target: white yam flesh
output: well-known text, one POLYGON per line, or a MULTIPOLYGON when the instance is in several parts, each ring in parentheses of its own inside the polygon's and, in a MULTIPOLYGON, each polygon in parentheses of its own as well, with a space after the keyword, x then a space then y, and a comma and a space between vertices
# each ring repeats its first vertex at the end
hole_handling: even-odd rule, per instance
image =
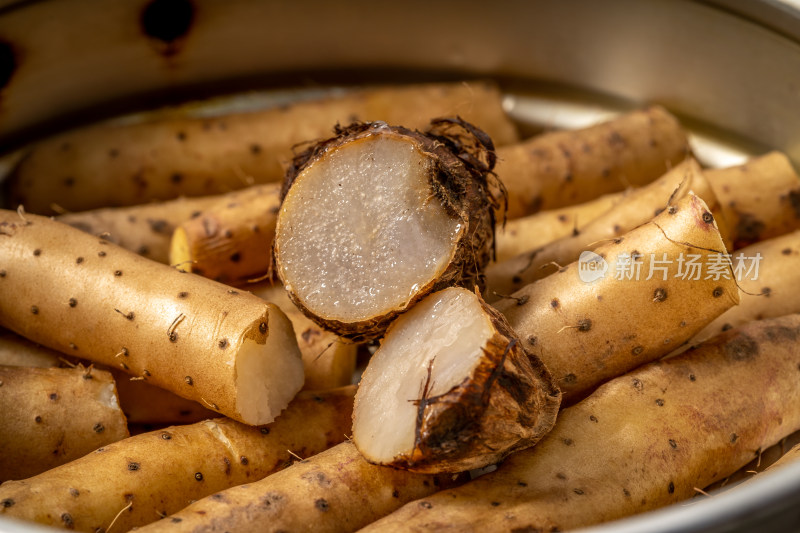
POLYGON ((398 135, 387 134, 359 139, 335 148, 322 159, 311 164, 293 184, 284 201, 278 223, 275 249, 280 251, 279 267, 286 287, 313 313, 328 320, 353 321, 369 319, 404 306, 417 293, 445 270, 454 256, 458 239, 464 229, 462 220, 448 213, 433 193, 430 181, 433 170, 433 159, 423 153, 415 143, 398 135))

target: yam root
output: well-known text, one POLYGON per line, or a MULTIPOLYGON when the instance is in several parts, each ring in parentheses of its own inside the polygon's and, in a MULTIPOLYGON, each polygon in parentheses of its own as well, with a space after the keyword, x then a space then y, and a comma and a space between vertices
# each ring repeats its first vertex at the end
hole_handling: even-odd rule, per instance
POLYGON ((213 118, 178 117, 129 125, 100 125, 66 133, 35 145, 8 179, 6 197, 11 208, 21 204, 31 213, 54 214, 53 203, 70 212, 147 203, 153 200, 166 200, 182 196, 203 196, 223 193, 253 184, 280 181, 284 174, 283 164, 292 159, 293 146, 329 136, 333 125, 361 121, 380 121, 423 129, 432 118, 457 115, 481 127, 500 145, 517 141, 516 129, 501 107, 501 95, 496 85, 484 82, 374 88, 352 91, 341 96, 312 101, 301 101, 288 106, 213 118))
POLYGON ((495 464, 511 453, 533 445, 553 427, 560 404, 561 394, 551 376, 538 357, 528 352, 502 316, 483 302, 479 295, 462 288, 453 287, 429 295, 390 326, 362 376, 356 397, 353 421, 353 441, 364 457, 371 462, 427 473, 459 472, 495 464))
POLYGON ((800 286, 800 230, 789 234, 756 243, 731 254, 734 270, 739 288, 740 304, 726 311, 709 324, 691 340, 692 344, 703 341, 723 331, 750 321, 781 316, 800 312, 800 301, 797 291, 800 286))
POLYGON ((390 513, 405 503, 432 494, 442 488, 454 485, 450 477, 419 474, 370 464, 362 458, 352 443, 344 442, 327 451, 299 462, 284 470, 255 483, 250 483, 220 492, 192 504, 183 510, 139 530, 144 533, 165 532, 178 532, 225 531, 231 533, 252 531, 255 523, 260 531, 271 532, 312 530, 321 533, 344 533, 354 531, 390 513))
POLYGON ((295 158, 284 186, 285 195, 278 216, 274 246, 275 269, 293 302, 320 325, 355 341, 370 340, 379 337, 389 323, 428 293, 454 284, 473 288, 491 256, 494 230, 493 206, 497 205, 486 181, 495 161, 492 141, 485 134, 459 119, 442 119, 433 122, 425 134, 381 123, 357 123, 337 130, 339 135, 316 144, 295 158))
POLYGON ((562 268, 557 273, 533 283, 496 304, 530 351, 538 355, 557 381, 566 402, 573 402, 603 382, 668 353, 690 338, 723 312, 738 302, 738 293, 724 246, 713 216, 699 197, 690 194, 671 205, 649 222, 583 256, 582 260, 562 268))
POLYGON ((276 306, 227 286, 159 264, 66 225, 43 217, 5 211, 0 212, 0 275, 0 288, 5 296, 0 303, 0 325, 50 348, 117 368, 245 423, 260 424, 271 422, 303 385, 302 363, 290 321, 276 306))
POLYGON ((355 370, 358 345, 351 341, 339 337, 334 333, 322 328, 306 316, 291 302, 286 291, 281 285, 263 283, 247 287, 253 294, 280 307, 292 323, 303 362, 305 380, 303 388, 307 390, 323 390, 351 384, 355 370))
POLYGON ((629 192, 615 207, 599 216, 571 235, 536 249, 531 249, 509 260, 491 265, 486 269, 486 299, 492 302, 556 271, 563 266, 578 260, 582 252, 593 249, 618 237, 649 221, 672 203, 692 193, 703 199, 717 223, 726 245, 727 226, 721 216, 720 204, 696 161, 687 159, 657 180, 647 185, 629 192))
POLYGON ((229 194, 222 202, 209 208, 199 216, 185 221, 176 228, 171 239, 169 263, 177 268, 231 285, 241 286, 253 279, 265 277, 272 263, 272 244, 275 232, 275 224, 280 203, 280 184, 268 184, 249 188, 229 194))
POLYGON ((230 487, 259 480, 291 464, 295 455, 310 456, 342 442, 350 423, 354 387, 341 390, 300 394, 272 424, 260 427, 248 426, 223 417, 185 426, 176 426, 139 435, 101 448, 79 459, 26 480, 10 482, 0 486, 0 515, 88 532, 109 529, 112 522, 115 531, 126 531, 135 526, 142 526, 181 509, 193 501, 230 487))
POLYGON ((85 211, 64 214, 57 217, 59 221, 96 236, 100 236, 117 245, 158 262, 169 263, 169 253, 171 237, 176 228, 185 221, 198 216, 208 208, 220 202, 219 195, 188 198, 183 197, 172 200, 125 207, 101 208, 85 211))
POLYGON ((0 419, 0 481, 26 478, 78 458, 97 448, 128 437, 127 421, 120 408, 113 378, 108 372, 90 368, 51 368, 0 366, 0 405, 4 406, 0 419))
POLYGON ((800 389, 796 386, 800 358, 800 315, 793 315, 744 325, 677 357, 653 363, 608 383, 582 402, 561 412, 555 427, 537 446, 511 456, 495 471, 466 484, 408 504, 363 531, 562 531, 639 513, 691 498, 698 489, 726 476, 800 426, 800 389))
POLYGON ((497 227, 495 237, 496 261, 501 262, 531 250, 536 249, 565 237, 573 235, 599 216, 607 212, 625 196, 626 192, 610 193, 584 203, 540 212, 528 216, 507 221, 505 225, 497 227))
POLYGON ((724 216, 733 234, 733 250, 767 239, 800 229, 800 180, 791 163, 785 154, 775 151, 749 161, 740 166, 707 171, 707 176, 721 204, 724 216))
POLYGON ((624 190, 626 187, 643 185, 657 178, 684 159, 689 154, 686 135, 676 119, 661 107, 654 106, 647 109, 632 112, 607 122, 584 129, 553 132, 537 136, 518 144, 499 148, 496 172, 508 191, 509 197, 507 217, 513 219, 545 210, 587 202, 605 194, 624 190))

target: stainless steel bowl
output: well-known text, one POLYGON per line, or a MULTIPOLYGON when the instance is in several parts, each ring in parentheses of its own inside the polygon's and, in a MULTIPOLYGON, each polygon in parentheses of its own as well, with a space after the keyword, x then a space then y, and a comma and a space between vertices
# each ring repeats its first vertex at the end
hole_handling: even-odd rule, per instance
MULTIPOLYGON (((723 166, 768 149, 781 149, 800 165, 800 29, 800 6, 787 0, 709 0, 702 2, 663 0, 502 0, 472 4, 463 0, 383 2, 360 0, 350 2, 227 0, 0 0, 0 151, 9 151, 27 142, 61 130, 116 115, 200 97, 244 90, 487 77, 498 79, 508 94, 508 111, 531 130, 542 127, 580 125, 644 102, 660 103, 679 115, 692 130, 694 147, 706 164, 723 166)), ((800 464, 764 476, 746 487, 594 528, 586 531, 675 532, 771 531, 800 530, 800 468, 800 464)), ((0 531, 40 531, 44 528, 0 519, 0 531)))

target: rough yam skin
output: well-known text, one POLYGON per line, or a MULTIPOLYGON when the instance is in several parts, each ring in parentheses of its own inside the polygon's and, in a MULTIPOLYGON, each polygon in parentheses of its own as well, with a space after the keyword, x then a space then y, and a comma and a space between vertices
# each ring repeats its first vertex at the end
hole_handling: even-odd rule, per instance
POLYGON ((555 428, 535 447, 510 456, 496 471, 461 486, 409 504, 362 531, 452 531, 481 533, 499 531, 563 531, 615 519, 685 500, 695 495, 695 490, 729 475, 783 437, 800 428, 800 390, 797 386, 800 361, 800 315, 795 315, 746 324, 680 356, 656 362, 607 383, 582 402, 561 412, 555 428))
MULTIPOLYGON (((234 418, 241 418, 236 403, 235 367, 230 364, 247 338, 263 345, 270 334, 283 334, 293 339, 291 324, 278 308, 254 296, 192 274, 183 273, 120 248, 104 240, 48 218, 0 210, 0 292, 10 296, 0 299, 0 325, 38 343, 67 354, 112 366, 234 418)), ((280 356, 301 358, 296 345, 286 347, 293 353, 280 356)))
POLYGON ((774 151, 736 167, 708 170, 707 176, 720 201, 724 215, 733 234, 733 251, 757 242, 785 234, 800 228, 800 180, 787 156, 780 152, 774 151))
POLYGON ((44 215, 53 214, 52 203, 71 211, 140 204, 179 197, 221 194, 255 183, 279 182, 284 174, 284 164, 292 158, 293 146, 327 136, 333 124, 376 120, 422 128, 434 117, 460 115, 485 129, 499 144, 518 141, 517 130, 502 108, 502 96, 495 83, 479 82, 378 87, 350 91, 345 94, 252 112, 213 117, 169 116, 136 124, 99 125, 69 132, 34 145, 6 182, 5 198, 9 207, 24 205, 27 211, 44 215))
POLYGON ((219 204, 210 207, 198 216, 182 222, 173 236, 173 244, 178 235, 186 240, 189 256, 185 262, 171 254, 170 263, 178 268, 227 284, 237 286, 246 286, 250 280, 265 277, 271 265, 272 255, 271 251, 276 219, 280 203, 279 194, 280 184, 269 184, 249 188, 229 194, 229 198, 221 200, 219 204))
POLYGON ((729 243, 727 226, 722 216, 722 210, 715 194, 697 162, 689 158, 653 182, 632 191, 619 201, 615 207, 602 214, 573 234, 538 248, 530 248, 525 252, 511 259, 487 267, 486 274, 487 282, 486 297, 491 303, 504 295, 509 295, 528 284, 552 274, 561 267, 577 260, 583 251, 591 250, 620 236, 649 221, 672 203, 692 193, 703 199, 714 217, 727 248, 729 243))
POLYGON ((746 278, 738 281, 740 304, 731 308, 718 317, 694 337, 690 343, 696 344, 722 332, 750 321, 776 317, 800 312, 800 299, 797 293, 800 282, 800 230, 789 234, 759 242, 739 250, 732 255, 734 262, 741 252, 745 266, 749 266, 749 259, 761 255, 757 280, 746 278))
POLYGON ((221 492, 194 503, 181 511, 138 531, 145 532, 251 532, 257 523, 259 531, 278 533, 282 531, 312 531, 322 533, 344 533, 353 531, 390 513, 405 503, 431 494, 454 484, 450 476, 437 476, 413 473, 388 467, 373 465, 364 460, 350 442, 344 442, 327 451, 297 463, 256 483, 250 483, 221 492))
POLYGON ((533 249, 539 248, 545 245, 576 233, 593 220, 611 209, 625 197, 627 191, 616 193, 611 193, 590 201, 572 206, 544 211, 524 217, 506 221, 504 225, 496 229, 495 239, 496 255, 496 262, 502 262, 533 249))
MULTIPOLYGON (((302 178, 303 170, 324 157, 326 152, 349 142, 376 135, 395 135, 411 140, 436 162, 436 173, 431 178, 431 191, 450 214, 461 219, 465 227, 454 249, 454 254, 448 266, 440 275, 423 286, 404 304, 379 316, 367 318, 361 321, 345 322, 318 316, 306 307, 300 297, 289 289, 289 295, 294 304, 319 325, 355 342, 369 341, 379 338, 391 322, 427 294, 454 285, 470 288, 483 285, 482 272, 492 258, 495 222, 493 207, 498 205, 497 193, 491 189, 488 180, 495 163, 494 144, 487 134, 457 118, 433 120, 428 130, 424 133, 382 123, 354 123, 346 127, 336 127, 336 136, 317 143, 295 157, 287 172, 282 191, 282 205, 277 224, 277 234, 281 234, 281 218, 287 206, 286 197, 293 183, 302 178)), ((277 237, 273 248, 276 272, 283 283, 287 285, 281 262, 280 237, 277 237)))
POLYGON ((170 239, 175 228, 183 222, 199 215, 205 210, 220 201, 218 196, 183 197, 173 200, 126 207, 104 208, 65 214, 56 217, 59 221, 96 236, 102 235, 106 240, 155 261, 167 264, 169 260, 170 239))
POLYGON ((647 109, 632 112, 610 121, 583 129, 547 133, 498 150, 497 174, 508 190, 509 198, 507 217, 511 219, 550 209, 587 202, 605 194, 624 190, 627 186, 639 186, 654 180, 689 155, 687 138, 676 118, 660 107, 654 106, 647 109))
POLYGON ((483 309, 491 319, 495 332, 484 348, 484 356, 476 369, 459 385, 439 396, 418 399, 419 422, 416 427, 415 444, 410 454, 399 456, 389 465, 423 473, 461 472, 494 464, 514 452, 534 445, 553 428, 561 401, 561 393, 551 375, 539 358, 526 350, 501 314, 481 301, 483 309))
POLYGON ((125 416, 119 406, 113 378, 108 372, 82 368, 44 368, 0 366, 0 405, 4 406, 0 413, 0 481, 27 478, 78 458, 101 446, 129 437, 125 416))
POLYGON ((259 480, 292 464, 295 454, 305 457, 321 452, 343 441, 350 425, 354 386, 332 391, 301 393, 273 423, 262 427, 247 426, 226 418, 219 418, 186 426, 175 426, 139 435, 101 448, 77 460, 29 479, 0 485, 0 515, 88 532, 107 529, 119 511, 131 504, 118 518, 113 530, 126 531, 135 526, 142 526, 181 509, 193 501, 230 487, 259 480))
POLYGON ((676 278, 680 254, 701 254, 725 253, 725 248, 713 218, 702 199, 690 194, 665 210, 651 221, 593 251, 609 263, 605 278, 585 284, 578 275, 579 262, 570 264, 552 275, 528 285, 495 305, 531 351, 539 356, 557 381, 564 395, 564 402, 572 403, 601 383, 673 351, 723 312, 738 303, 738 290, 733 279, 705 279, 706 269, 698 280, 676 278), (639 279, 617 279, 618 259, 624 254, 641 256, 641 274, 639 279), (653 258, 657 260, 667 257, 666 273, 655 271, 652 279, 646 280, 653 258))

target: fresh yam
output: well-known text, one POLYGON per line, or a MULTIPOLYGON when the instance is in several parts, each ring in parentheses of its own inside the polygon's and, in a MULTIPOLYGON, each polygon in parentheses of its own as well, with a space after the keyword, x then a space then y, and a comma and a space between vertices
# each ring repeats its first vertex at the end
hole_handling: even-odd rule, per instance
POLYGON ((253 531, 254 527, 260 531, 277 533, 281 531, 313 531, 317 533, 344 533, 354 531, 390 513, 410 501, 425 497, 443 488, 454 485, 451 476, 419 474, 387 467, 373 465, 363 459, 352 443, 344 442, 324 452, 297 463, 260 481, 235 487, 205 498, 190 505, 181 511, 139 530, 143 533, 168 532, 202 532, 223 531, 232 533, 253 531))
POLYGON ((4 406, 0 415, 0 481, 26 478, 78 458, 97 448, 128 437, 127 421, 120 408, 113 378, 110 373, 90 368, 49 368, 4 366, 0 365, 0 405, 4 406))
POLYGON ((776 317, 800 312, 800 298, 797 291, 800 286, 800 229, 790 234, 760 242, 742 249, 732 254, 731 258, 739 289, 740 304, 727 310, 708 325, 692 339, 692 343, 703 341, 721 332, 753 320, 776 317))
POLYGON ((380 121, 423 129, 433 117, 457 115, 481 127, 500 145, 517 141, 516 128, 503 110, 500 91, 495 84, 484 82, 398 86, 354 90, 340 96, 311 101, 299 101, 290 105, 253 112, 210 118, 177 117, 135 124, 100 125, 66 133, 35 145, 9 178, 5 197, 12 208, 22 203, 29 212, 54 215, 53 205, 72 211, 140 204, 183 196, 200 196, 224 193, 250 184, 281 181, 284 174, 283 164, 292 159, 294 146, 328 136, 333 125, 361 121, 380 121))
POLYGON ((463 288, 453 287, 429 295, 390 326, 362 376, 356 396, 353 421, 353 442, 365 458, 371 462, 426 473, 459 472, 495 464, 511 453, 534 445, 553 427, 560 404, 561 394, 551 376, 538 357, 528 352, 500 314, 483 302, 480 296, 463 288))
POLYGON ((721 204, 724 216, 733 234, 733 250, 767 239, 800 229, 800 180, 787 156, 780 152, 774 151, 735 167, 707 171, 707 176, 721 204))
POLYGON ((589 251, 622 235, 647 222, 674 202, 691 194, 695 194, 705 202, 714 218, 726 243, 727 226, 722 218, 720 206, 715 195, 697 162, 692 159, 687 159, 659 179, 628 194, 612 209, 601 215, 573 234, 536 249, 531 249, 511 259, 491 265, 486 269, 486 299, 491 302, 516 291, 528 284, 554 273, 563 266, 578 260, 583 251, 589 251))
POLYGON ((557 273, 528 285, 495 305, 525 344, 525 348, 538 355, 557 381, 566 402, 573 402, 604 381, 667 354, 690 338, 715 318, 739 301, 738 292, 723 242, 711 212, 700 198, 691 193, 668 207, 649 222, 583 256, 581 260, 560 269, 557 273))
MULTIPOLYGON (((131 376, 115 368, 101 367, 102 370, 110 371, 115 383, 120 406, 129 424, 170 424, 195 422, 218 415, 214 412, 193 401, 185 399, 170 392, 150 384, 139 378, 131 376)), ((76 367, 75 359, 30 341, 12 332, 0 329, 0 365, 31 367, 76 367)))
POLYGON ((512 258, 527 251, 539 248, 545 245, 578 232, 587 224, 608 211, 623 199, 626 192, 608 194, 581 204, 539 212, 528 216, 507 221, 504 225, 497 227, 495 237, 496 261, 501 262, 512 258))
POLYGON ((338 136, 319 142, 295 158, 284 186, 285 194, 278 216, 274 246, 275 269, 293 302, 317 323, 342 336, 358 341, 377 339, 392 320, 429 293, 454 284, 473 288, 491 257, 494 229, 493 208, 497 203, 487 181, 495 160, 492 141, 482 132, 459 119, 439 119, 424 133, 381 123, 356 123, 344 128, 337 128, 338 136))
POLYGON ((282 309, 292 323, 302 358, 305 378, 303 390, 325 390, 352 384, 356 368, 358 344, 338 336, 334 333, 322 328, 306 316, 291 302, 285 289, 279 284, 260 283, 246 287, 255 295, 278 306, 282 309))
POLYGON ((113 530, 122 531, 147 524, 183 508, 193 501, 230 487, 259 480, 290 465, 296 456, 310 456, 342 442, 349 427, 354 386, 333 391, 301 393, 273 423, 262 427, 248 426, 226 418, 219 418, 183 426, 176 426, 139 435, 103 447, 79 459, 25 480, 10 482, 0 486, 0 515, 88 532, 113 530))
POLYGON ((177 268, 231 285, 242 286, 252 279, 265 278, 272 263, 272 244, 275 232, 275 225, 280 204, 280 184, 268 184, 253 187, 231 194, 219 204, 209 208, 198 217, 187 219, 176 228, 171 239, 169 263, 177 268))
POLYGON ((3 210, 0 219, 0 288, 5 297, 0 302, 0 325, 40 344, 68 354, 118 368, 232 418, 254 425, 271 422, 303 385, 302 362, 291 324, 279 308, 254 296, 197 276, 177 271, 49 218, 3 210))
POLYGON ((9 366, 35 367, 42 368, 72 366, 71 362, 68 364, 62 360, 63 355, 53 350, 43 347, 24 338, 10 331, 0 328, 0 365, 9 366))
POLYGON ((653 106, 647 109, 631 112, 610 121, 583 129, 552 132, 536 136, 522 143, 499 148, 496 173, 508 190, 509 198, 507 217, 512 219, 551 209, 587 202, 605 194, 621 191, 630 186, 641 186, 657 178, 684 159, 689 153, 686 135, 675 117, 659 106, 653 106))
POLYGON ((800 316, 795 315, 747 324, 679 356, 651 364, 607 383, 585 400, 560 412, 555 428, 535 447, 510 456, 497 470, 464 485, 409 504, 363 531, 563 531, 620 518, 688 499, 699 489, 734 472, 764 450, 800 427, 800 390, 797 386, 800 357, 800 316))
POLYGON ((210 207, 220 202, 220 195, 188 198, 183 197, 172 200, 125 207, 102 208, 59 215, 57 220, 96 236, 101 236, 110 242, 148 258, 163 263, 169 263, 169 253, 172 234, 181 223, 198 216, 210 207))

